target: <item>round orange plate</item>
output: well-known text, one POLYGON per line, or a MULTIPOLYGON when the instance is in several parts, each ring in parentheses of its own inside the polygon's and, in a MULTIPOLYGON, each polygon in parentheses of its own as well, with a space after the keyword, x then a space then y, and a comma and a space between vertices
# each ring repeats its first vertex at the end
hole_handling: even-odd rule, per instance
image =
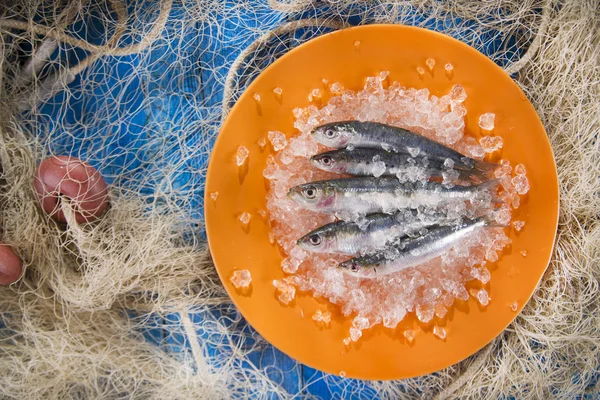
POLYGON ((206 184, 205 211, 209 244, 215 264, 227 291, 247 321, 267 340, 280 350, 302 363, 326 372, 364 379, 398 379, 426 374, 454 364, 475 353, 505 329, 532 295, 548 264, 556 233, 558 214, 558 188, 555 162, 545 131, 532 106, 512 79, 489 59, 469 46, 447 36, 419 28, 390 25, 373 25, 352 28, 324 35, 298 47, 276 61, 251 84, 232 110, 217 139, 210 162, 206 184), (525 165, 531 188, 512 218, 527 222, 522 232, 506 229, 513 242, 491 269, 491 282, 485 285, 493 301, 484 309, 472 297, 468 302, 457 301, 443 321, 422 324, 410 315, 394 331, 379 326, 366 331, 361 339, 347 348, 342 341, 348 334, 352 318, 343 316, 335 306, 301 292, 290 306, 282 306, 278 300, 271 282, 284 276, 279 263, 283 258, 276 246, 270 244, 268 237, 268 222, 259 216, 258 211, 266 208, 267 181, 262 176, 269 148, 261 152, 256 142, 271 130, 279 130, 291 137, 297 133, 293 127, 292 108, 307 106, 310 90, 319 88, 326 93, 322 78, 354 90, 362 88, 365 77, 374 75, 383 70, 390 71, 389 82, 398 81, 405 87, 426 88, 435 96, 445 95, 456 82, 462 84, 468 93, 466 124, 467 133, 479 137, 478 116, 485 111, 497 114, 494 134, 504 137, 504 147, 499 156, 525 165), (246 291, 236 290, 228 280, 235 269, 249 269, 252 275, 252 286, 246 291), (319 328, 311 318, 316 309, 326 307, 333 313, 333 319, 330 328, 319 328), (245 167, 240 171, 235 162, 235 152, 241 144, 251 151, 245 167), (444 325, 448 331, 444 341, 432 335, 433 323, 444 325), (253 215, 248 229, 243 229, 238 218, 243 211, 253 215), (417 332, 414 342, 409 344, 401 333, 409 327, 417 332), (425 60, 431 56, 437 61, 432 74, 425 66, 425 60), (445 76, 444 65, 449 62, 454 66, 453 77, 445 76), (423 66, 427 72, 421 79, 415 69, 423 66), (272 92, 277 86, 284 90, 279 98, 272 92), (517 312, 511 310, 510 305, 515 301, 519 304, 517 312), (218 191, 218 199, 214 202, 208 195, 218 191), (255 101, 253 94, 260 94, 260 102, 255 101))

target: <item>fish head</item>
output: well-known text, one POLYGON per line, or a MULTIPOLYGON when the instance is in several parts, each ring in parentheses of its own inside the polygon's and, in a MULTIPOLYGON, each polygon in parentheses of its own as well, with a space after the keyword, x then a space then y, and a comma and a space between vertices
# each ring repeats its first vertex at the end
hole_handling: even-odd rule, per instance
POLYGON ((328 152, 315 155, 310 158, 310 162, 316 167, 322 170, 330 172, 338 173, 342 173, 346 172, 346 167, 347 161, 343 154, 339 152, 328 152))
POLYGON ((376 275, 376 270, 373 266, 363 263, 357 258, 353 258, 345 261, 338 264, 338 268, 342 269, 342 271, 350 275, 361 278, 374 278, 376 275))
POLYGON ((335 202, 335 190, 331 187, 329 185, 317 182, 303 184, 292 188, 288 192, 288 197, 296 202, 296 203, 305 208, 316 211, 322 211, 331 207, 335 202))
POLYGON ((329 123, 315 128, 311 133, 314 139, 320 143, 329 147, 338 148, 345 148, 350 142, 356 131, 349 125, 342 123, 329 123))
POLYGON ((324 226, 326 227, 319 228, 309 233, 298 240, 297 243, 298 246, 306 250, 319 253, 326 252, 330 249, 335 247, 335 244, 337 239, 334 233, 330 227, 324 226))

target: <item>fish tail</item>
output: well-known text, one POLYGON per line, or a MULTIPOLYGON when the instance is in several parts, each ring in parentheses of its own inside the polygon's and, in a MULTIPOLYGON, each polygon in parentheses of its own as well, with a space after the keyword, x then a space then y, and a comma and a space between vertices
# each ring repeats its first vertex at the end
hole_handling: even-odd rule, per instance
POLYGON ((492 216, 488 214, 481 217, 480 218, 484 221, 485 225, 485 227, 494 228, 507 228, 511 226, 508 224, 503 224, 499 223, 495 220, 493 216, 492 216))
POLYGON ((504 204, 504 200, 501 199, 498 194, 497 188, 502 182, 502 178, 497 178, 480 184, 477 186, 477 190, 480 191, 488 190, 492 196, 492 202, 497 205, 504 204))
POLYGON ((490 176, 488 175, 492 173, 501 165, 494 163, 488 162, 481 160, 474 160, 474 170, 478 172, 483 175, 490 176))
POLYGON ((475 170, 456 170, 459 174, 458 178, 460 181, 469 182, 472 184, 480 184, 486 181, 487 180, 487 176, 486 176, 479 171, 475 170))

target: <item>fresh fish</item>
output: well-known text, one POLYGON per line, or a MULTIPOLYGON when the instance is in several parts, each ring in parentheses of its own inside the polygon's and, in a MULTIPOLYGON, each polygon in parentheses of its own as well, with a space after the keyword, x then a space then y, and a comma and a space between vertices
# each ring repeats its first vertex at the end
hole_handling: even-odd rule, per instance
MULTIPOLYGON (((412 156, 408 154, 398 153, 372 148, 356 148, 352 150, 344 149, 331 151, 315 155, 310 158, 311 163, 318 168, 325 171, 360 176, 372 176, 393 175, 411 180, 410 177, 440 178, 450 175, 451 170, 440 159, 430 159, 424 156, 412 156)), ((457 179, 462 181, 481 182, 484 178, 478 170, 455 170, 458 175, 457 179)))
POLYGON ((447 159, 453 160, 455 168, 470 170, 474 169, 483 172, 493 171, 499 165, 473 159, 435 141, 401 128, 374 122, 348 121, 343 121, 322 125, 314 129, 311 134, 319 142, 329 147, 338 148, 355 147, 380 148, 401 153, 425 156, 431 159, 437 159, 443 162, 447 159))
POLYGON ((460 241, 479 229, 486 227, 500 227, 485 216, 471 220, 466 220, 458 225, 430 227, 427 233, 417 238, 402 238, 384 249, 374 253, 353 258, 339 264, 339 268, 352 275, 363 278, 374 278, 390 274, 408 268, 422 264, 444 253, 460 241))
POLYGON ((310 232, 297 241, 297 245, 309 251, 319 253, 362 254, 383 248, 388 243, 402 236, 409 234, 416 234, 425 227, 437 224, 447 224, 456 220, 447 217, 445 213, 440 212, 430 213, 421 213, 416 209, 409 209, 392 214, 370 214, 356 222, 344 221, 339 221, 325 225, 310 232))
POLYGON ((396 210, 407 208, 414 208, 420 205, 429 206, 435 206, 455 200, 468 200, 473 198, 481 191, 491 189, 501 182, 494 180, 477 185, 467 186, 446 186, 436 182, 401 182, 395 177, 357 177, 318 181, 304 184, 291 188, 288 192, 288 196, 303 207, 315 211, 331 213, 342 212, 350 212, 356 214, 367 214, 381 212, 390 213, 396 210))

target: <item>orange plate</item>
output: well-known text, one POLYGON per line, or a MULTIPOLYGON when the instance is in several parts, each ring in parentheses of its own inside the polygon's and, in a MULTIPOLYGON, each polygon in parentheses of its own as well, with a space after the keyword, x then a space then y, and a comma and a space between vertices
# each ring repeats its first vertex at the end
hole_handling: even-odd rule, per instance
POLYGON ((352 28, 324 35, 298 47, 276 61, 251 84, 232 110, 217 139, 210 162, 206 184, 205 211, 209 244, 215 264, 227 291, 247 321, 266 339, 283 352, 306 365, 334 374, 345 373, 347 377, 382 380, 412 377, 436 371, 458 362, 478 351, 504 330, 517 314, 508 306, 516 300, 520 310, 529 299, 548 265, 556 232, 558 213, 558 184, 553 154, 542 124, 525 95, 506 73, 485 56, 465 44, 444 35, 419 28, 391 25, 373 25, 352 28), (298 133, 293 127, 292 108, 307 106, 309 91, 318 87, 330 98, 321 79, 337 82, 353 90, 361 89, 365 78, 384 70, 390 71, 389 82, 398 81, 406 87, 428 88, 433 95, 440 96, 448 92, 454 83, 461 83, 468 93, 466 124, 468 133, 479 137, 478 116, 484 112, 496 113, 495 134, 504 137, 504 147, 499 156, 525 165, 532 189, 522 200, 522 207, 515 212, 514 219, 527 222, 521 233, 507 228, 513 242, 496 265, 491 266, 491 281, 486 287, 493 301, 484 309, 472 297, 468 302, 457 301, 443 321, 433 321, 447 328, 447 337, 444 342, 432 334, 433 323, 421 324, 411 314, 394 331, 379 326, 366 331, 360 341, 346 348, 342 341, 348 334, 352 318, 343 316, 335 306, 306 294, 299 294, 290 306, 282 306, 276 298, 272 281, 283 276, 280 264, 282 256, 268 238, 268 224, 257 212, 265 208, 268 184, 262 175, 269 148, 261 152, 256 142, 271 130, 280 130, 290 137, 298 133), (252 275, 252 288, 244 292, 235 289, 228 280, 235 269, 249 269, 252 275), (334 314, 330 328, 319 328, 310 318, 316 310, 326 307, 334 314), (245 170, 239 171, 234 159, 239 145, 245 145, 250 152, 245 170), (241 212, 250 212, 253 216, 248 230, 242 229, 239 219, 241 212), (409 344, 401 333, 409 327, 417 332, 414 342, 409 344), (432 75, 424 64, 429 56, 437 61, 432 75), (443 67, 449 61, 454 67, 453 77, 447 77, 443 67), (416 70, 419 65, 427 71, 421 79, 416 70), (280 99, 272 91, 277 87, 284 89, 280 99), (219 192, 216 203, 208 195, 213 192, 219 192), (252 96, 257 93, 262 97, 258 104, 252 96))

